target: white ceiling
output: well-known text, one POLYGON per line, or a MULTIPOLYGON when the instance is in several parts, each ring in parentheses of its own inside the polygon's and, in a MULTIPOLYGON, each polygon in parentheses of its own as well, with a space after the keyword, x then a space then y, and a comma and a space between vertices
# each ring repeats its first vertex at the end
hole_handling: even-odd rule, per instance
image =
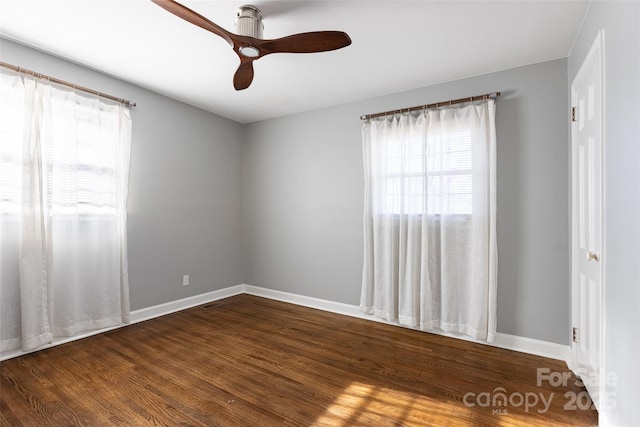
POLYGON ((306 31, 337 30, 348 32, 353 42, 351 46, 337 51, 311 54, 276 54, 265 57, 254 63, 255 79, 247 90, 236 92, 231 82, 239 61, 225 40, 173 15, 147 0, 0 0, 0 35, 5 37, 87 66, 242 123, 246 123, 344 103, 568 56, 588 4, 588 0, 556 1, 310 1, 239 0, 235 1, 204 1, 184 0, 180 2, 228 30, 235 32, 234 24, 237 7, 251 1, 262 10, 264 17, 264 38, 275 38, 306 31))

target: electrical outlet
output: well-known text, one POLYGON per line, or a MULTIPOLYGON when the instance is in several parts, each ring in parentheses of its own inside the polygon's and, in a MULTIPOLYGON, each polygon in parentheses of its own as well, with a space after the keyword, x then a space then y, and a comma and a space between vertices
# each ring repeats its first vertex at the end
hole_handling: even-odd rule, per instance
POLYGON ((190 279, 189 275, 183 275, 183 280, 182 282, 183 286, 187 286, 189 285, 189 281, 190 279))

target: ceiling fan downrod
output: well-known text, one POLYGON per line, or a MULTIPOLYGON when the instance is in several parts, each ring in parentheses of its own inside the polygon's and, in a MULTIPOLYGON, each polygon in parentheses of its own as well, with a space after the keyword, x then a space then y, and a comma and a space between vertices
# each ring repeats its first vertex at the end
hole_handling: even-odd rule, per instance
POLYGON ((262 21, 263 16, 260 10, 256 7, 252 5, 242 5, 237 12, 237 18, 235 22, 237 34, 251 37, 259 39, 262 39, 264 27, 262 21))
MULTIPOLYGON (((237 34, 258 39, 262 39, 263 33, 262 13, 258 8, 252 5, 242 5, 237 12, 237 18, 235 22, 236 30, 237 34)), ((254 58, 258 57, 260 54, 260 50, 253 46, 243 46, 239 48, 239 53, 245 57, 254 58)))

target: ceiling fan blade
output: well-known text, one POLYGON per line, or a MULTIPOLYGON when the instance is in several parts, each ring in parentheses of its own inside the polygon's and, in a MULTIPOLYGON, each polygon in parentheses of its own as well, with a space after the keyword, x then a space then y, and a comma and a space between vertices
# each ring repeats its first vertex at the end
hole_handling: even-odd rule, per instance
POLYGON ((242 57, 240 65, 237 70, 234 76, 233 82, 235 90, 242 90, 247 88, 252 82, 254 75, 253 63, 253 59, 243 58, 242 57))
POLYGON ((346 33, 339 31, 319 31, 317 32, 311 32, 296 34, 272 40, 265 40, 260 43, 260 49, 263 54, 272 53, 309 53, 329 51, 338 49, 351 45, 351 38, 346 33))
POLYGON ((189 22, 215 34, 223 38, 232 46, 234 46, 234 36, 236 35, 219 26, 196 12, 172 0, 150 0, 154 3, 177 16, 189 22))

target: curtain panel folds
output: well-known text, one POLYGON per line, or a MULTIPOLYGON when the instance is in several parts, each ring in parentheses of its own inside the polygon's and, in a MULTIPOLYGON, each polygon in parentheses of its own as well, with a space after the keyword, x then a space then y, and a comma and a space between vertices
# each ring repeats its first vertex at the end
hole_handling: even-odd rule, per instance
POLYGON ((369 120, 362 127, 365 184, 364 239, 364 264, 360 307, 363 311, 393 322, 427 331, 436 330, 463 334, 478 340, 494 341, 496 330, 497 250, 496 233, 496 155, 495 102, 491 99, 482 102, 424 111, 414 115, 406 113, 369 120))
POLYGON ((0 109, 0 235, 2 243, 0 249, 0 351, 21 350, 28 351, 53 341, 55 337, 71 336, 83 331, 118 325, 129 321, 129 308, 126 215, 131 129, 130 111, 126 107, 54 85, 48 82, 4 70, 0 75, 1 104, 0 109))

